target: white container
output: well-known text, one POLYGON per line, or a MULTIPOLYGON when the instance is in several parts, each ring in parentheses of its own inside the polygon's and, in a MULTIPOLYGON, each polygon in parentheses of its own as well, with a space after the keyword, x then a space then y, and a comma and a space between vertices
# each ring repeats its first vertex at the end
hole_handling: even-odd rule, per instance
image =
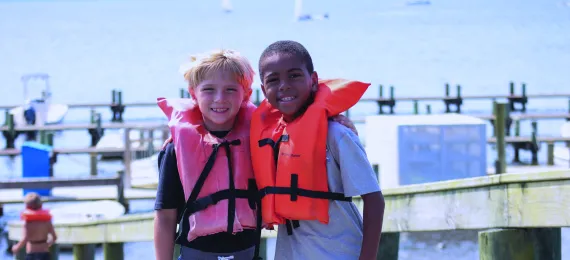
POLYGON ((366 117, 365 128, 366 133, 365 146, 369 161, 373 164, 378 164, 380 185, 382 189, 397 187, 403 185, 424 183, 480 176, 485 176, 487 167, 486 156, 486 122, 476 117, 457 114, 440 114, 438 115, 378 115, 366 117))

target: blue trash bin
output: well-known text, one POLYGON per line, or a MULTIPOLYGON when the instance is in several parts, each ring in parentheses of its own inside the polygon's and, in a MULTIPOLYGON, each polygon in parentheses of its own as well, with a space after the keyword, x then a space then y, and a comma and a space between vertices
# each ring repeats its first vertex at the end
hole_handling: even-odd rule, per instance
MULTIPOLYGON (((29 141, 24 143, 21 148, 22 164, 23 174, 22 178, 43 177, 50 177, 50 171, 51 165, 50 160, 52 152, 52 147, 50 146, 41 144, 36 142, 29 141)), ((24 196, 30 192, 35 192, 42 196, 51 196, 51 189, 24 189, 23 192, 24 196)))

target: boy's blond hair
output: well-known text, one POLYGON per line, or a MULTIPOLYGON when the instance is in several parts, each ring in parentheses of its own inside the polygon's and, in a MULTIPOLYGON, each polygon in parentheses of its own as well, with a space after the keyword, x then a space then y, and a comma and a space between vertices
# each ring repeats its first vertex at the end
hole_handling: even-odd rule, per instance
POLYGON ((192 55, 190 58, 190 62, 183 64, 180 68, 181 73, 183 73, 185 79, 188 83, 191 90, 202 82, 210 72, 220 70, 229 72, 243 88, 245 93, 245 100, 249 100, 252 90, 252 84, 255 73, 248 59, 236 51, 223 49, 221 50, 217 50, 207 53, 192 55))
POLYGON ((24 199, 24 202, 27 208, 34 210, 40 209, 42 207, 42 203, 41 198, 38 193, 33 192, 27 193, 24 199))

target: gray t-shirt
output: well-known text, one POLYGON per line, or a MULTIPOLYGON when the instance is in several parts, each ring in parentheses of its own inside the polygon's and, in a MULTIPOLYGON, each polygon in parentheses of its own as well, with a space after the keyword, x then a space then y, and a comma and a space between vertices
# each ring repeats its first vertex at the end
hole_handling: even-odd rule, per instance
MULTIPOLYGON (((299 221, 300 227, 293 229, 293 235, 287 234, 285 225, 278 225, 275 260, 299 260, 312 259, 319 260, 323 259, 348 260, 358 259, 361 249, 363 233, 363 226, 362 217, 354 202, 330 201, 329 212, 330 219, 328 225, 323 224, 318 221, 299 221)), ((343 193, 347 196, 357 196, 379 191, 380 190, 377 178, 367 158, 365 151, 358 138, 351 130, 335 122, 329 122, 328 126, 327 147, 327 167, 329 191, 343 193)))

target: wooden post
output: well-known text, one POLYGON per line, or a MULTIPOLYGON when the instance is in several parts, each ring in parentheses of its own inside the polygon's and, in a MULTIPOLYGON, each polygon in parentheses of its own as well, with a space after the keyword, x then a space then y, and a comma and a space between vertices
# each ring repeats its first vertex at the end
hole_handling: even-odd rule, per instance
POLYGON ((48 145, 53 147, 54 139, 54 133, 52 131, 48 131, 46 134, 46 138, 47 144, 48 145))
POLYGON ((26 256, 26 248, 24 247, 20 249, 17 253, 13 255, 14 258, 12 259, 17 260, 25 260, 26 256))
POLYGON ((538 148, 540 144, 537 141, 537 123, 536 121, 532 121, 531 125, 532 125, 531 141, 532 145, 537 149, 532 151, 532 158, 531 165, 538 165, 538 148))
POLYGON ((131 178, 131 161, 132 157, 131 146, 130 133, 131 129, 129 128, 125 128, 124 131, 124 152, 123 159, 124 163, 125 179, 124 177, 125 183, 124 182, 125 188, 130 188, 131 178))
POLYGON ((554 143, 547 143, 547 164, 551 166, 554 165, 554 143))
POLYGON ((506 104, 502 103, 495 103, 495 127, 496 139, 497 159, 495 163, 495 169, 497 174, 506 173, 506 165, 505 142, 505 124, 506 108, 506 104))
POLYGON ((382 233, 377 255, 377 260, 397 260, 398 258, 399 247, 400 233, 382 233))
POLYGON ((431 107, 428 103, 428 105, 426 105, 426 110, 427 114, 431 114, 431 107))
POLYGON ((117 201, 125 207, 125 210, 128 214, 129 210, 129 204, 125 197, 124 190, 126 180, 125 179, 125 172, 123 171, 118 171, 118 174, 119 182, 117 186, 117 201))
POLYGON ((90 153, 90 175, 92 176, 96 176, 98 172, 97 165, 98 161, 97 160, 97 153, 90 153))
POLYGON ((174 260, 178 260, 178 258, 180 255, 180 246, 179 244, 175 244, 174 248, 173 259, 174 260))
POLYGON ((256 89, 256 95, 255 102, 256 106, 259 106, 261 102, 260 93, 260 89, 256 89))
POLYGON ((55 260, 59 259, 59 246, 56 244, 55 244, 50 247, 50 252, 51 260, 55 260))
POLYGON ((73 247, 73 252, 74 260, 94 260, 95 258, 95 245, 93 244, 74 244, 73 247))
POLYGON ((123 260, 124 256, 123 243, 104 243, 103 246, 103 251, 104 259, 107 260, 123 260))
POLYGON ((414 102, 414 113, 415 115, 419 114, 419 105, 417 100, 412 101, 414 102))
POLYGON ((261 259, 268 259, 267 254, 267 238, 263 237, 260 240, 259 251, 259 255, 261 259))
POLYGON ((498 229, 479 232, 479 248, 480 260, 500 260, 504 259, 529 260, 561 260, 561 232, 560 228, 535 228, 533 229, 498 229))
MULTIPOLYGON (((379 99, 382 99, 383 97, 383 85, 379 85, 379 99)), ((379 114, 383 114, 383 110, 382 106, 380 102, 378 102, 379 110, 379 114)))

